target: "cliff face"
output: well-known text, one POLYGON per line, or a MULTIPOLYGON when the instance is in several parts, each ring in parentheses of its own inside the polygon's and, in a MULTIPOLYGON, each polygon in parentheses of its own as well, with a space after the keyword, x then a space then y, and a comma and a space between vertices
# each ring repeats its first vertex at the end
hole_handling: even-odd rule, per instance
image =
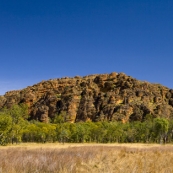
POLYGON ((122 73, 110 73, 112 74, 93 75, 82 77, 77 76, 73 78, 65 78, 43 81, 37 84, 18 91, 9 91, 4 96, 0 96, 0 108, 6 107, 8 108, 15 104, 24 103, 28 105, 31 119, 37 119, 43 122, 47 122, 49 118, 53 118, 54 116, 63 112, 65 117, 65 120, 70 122, 87 121, 100 121, 109 120, 111 121, 116 120, 126 122, 130 120, 143 120, 147 114, 151 114, 155 117, 173 118, 173 90, 170 89, 159 84, 152 84, 147 82, 143 82, 135 79, 122 73))

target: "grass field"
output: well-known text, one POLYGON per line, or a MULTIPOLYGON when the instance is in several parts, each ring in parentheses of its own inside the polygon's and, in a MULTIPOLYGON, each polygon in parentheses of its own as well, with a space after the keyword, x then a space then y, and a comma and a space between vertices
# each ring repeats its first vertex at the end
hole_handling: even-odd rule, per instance
POLYGON ((0 147, 0 173, 173 173, 173 145, 142 144, 63 144, 37 144, 31 143, 29 144, 21 144, 14 146, 0 147))

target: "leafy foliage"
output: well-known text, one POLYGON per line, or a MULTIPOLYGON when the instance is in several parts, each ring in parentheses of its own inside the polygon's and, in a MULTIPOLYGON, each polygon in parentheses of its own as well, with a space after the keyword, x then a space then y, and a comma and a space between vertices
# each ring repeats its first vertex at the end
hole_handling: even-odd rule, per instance
POLYGON ((26 121, 28 114, 27 106, 23 105, 15 105, 8 110, 6 109, 1 110, 0 115, 0 145, 5 145, 9 143, 20 142, 39 142, 43 143, 48 142, 70 142, 81 143, 86 142, 109 143, 115 142, 122 143, 136 142, 143 143, 158 143, 162 142, 167 143, 173 142, 173 121, 162 118, 153 118, 152 115, 148 115, 143 122, 138 121, 134 121, 129 123, 116 122, 110 122, 106 121, 102 122, 86 122, 72 123, 64 122, 64 113, 57 115, 52 123, 43 123, 36 121, 26 121))

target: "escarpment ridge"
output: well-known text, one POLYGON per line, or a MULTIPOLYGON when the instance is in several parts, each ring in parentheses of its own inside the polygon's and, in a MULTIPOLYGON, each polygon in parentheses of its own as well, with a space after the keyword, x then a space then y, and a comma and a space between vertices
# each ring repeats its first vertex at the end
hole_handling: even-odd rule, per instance
POLYGON ((34 119, 43 122, 47 122, 51 119, 63 113, 64 119, 68 122, 91 121, 120 121, 124 122, 133 121, 140 121, 144 120, 146 115, 150 113, 153 117, 162 117, 170 119, 173 118, 173 90, 159 84, 154 84, 144 81, 140 81, 123 73, 116 73, 114 72, 110 74, 105 74, 91 75, 83 77, 77 76, 70 78, 66 77, 62 78, 47 80, 20 90, 6 92, 4 96, 0 96, 0 109, 5 107, 9 108, 13 105, 22 103, 27 104, 29 109, 30 119, 34 119))

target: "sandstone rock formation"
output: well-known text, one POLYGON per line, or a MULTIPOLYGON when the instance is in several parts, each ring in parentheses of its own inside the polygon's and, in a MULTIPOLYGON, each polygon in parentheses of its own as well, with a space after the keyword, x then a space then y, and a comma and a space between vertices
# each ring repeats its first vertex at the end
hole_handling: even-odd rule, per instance
POLYGON ((66 78, 43 81, 35 85, 26 88, 22 90, 12 91, 7 92, 4 96, 0 96, 0 109, 4 107, 10 108, 14 104, 26 103, 29 108, 30 119, 35 119, 44 122, 48 122, 48 120, 57 116, 63 112, 65 112, 64 117, 65 121, 71 122, 88 121, 106 121, 104 120, 112 121, 116 120, 125 122, 139 120, 137 121, 142 121, 147 114, 151 114, 155 117, 173 118, 173 90, 158 84, 152 84, 148 82, 137 80, 122 73, 114 73, 109 74, 93 75, 82 77, 77 76, 73 78, 64 77, 66 78))

